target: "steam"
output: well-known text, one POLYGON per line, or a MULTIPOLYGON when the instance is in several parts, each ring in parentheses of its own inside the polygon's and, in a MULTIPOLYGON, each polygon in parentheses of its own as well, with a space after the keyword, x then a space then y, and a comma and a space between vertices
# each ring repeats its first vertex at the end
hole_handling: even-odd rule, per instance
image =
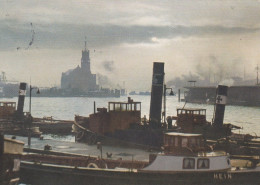
POLYGON ((114 61, 103 61, 102 64, 105 70, 111 72, 113 72, 115 70, 114 61))
POLYGON ((97 75, 98 79, 98 83, 100 87, 102 87, 109 88, 114 86, 114 85, 111 80, 110 80, 108 76, 98 73, 97 75))
POLYGON ((241 58, 228 59, 224 57, 220 57, 215 55, 210 55, 208 56, 202 59, 202 57, 196 60, 197 64, 196 62, 193 72, 192 70, 189 74, 184 74, 180 77, 177 77, 169 81, 167 84, 172 86, 181 87, 189 85, 188 81, 191 80, 197 81, 195 85, 202 86, 214 86, 219 84, 228 85, 230 86, 234 84, 243 80, 242 76, 244 75, 243 70, 244 72, 244 65, 245 61, 241 58))

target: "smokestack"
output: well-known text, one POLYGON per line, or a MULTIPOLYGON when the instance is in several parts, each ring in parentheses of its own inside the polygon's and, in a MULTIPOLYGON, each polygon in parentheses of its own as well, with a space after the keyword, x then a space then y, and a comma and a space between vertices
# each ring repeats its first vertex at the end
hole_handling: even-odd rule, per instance
POLYGON ((150 110, 150 119, 149 117, 150 126, 157 128, 161 126, 161 118, 162 100, 163 91, 164 77, 164 63, 158 62, 154 62, 153 65, 152 87, 151 93, 150 110))
POLYGON ((26 83, 22 83, 24 82, 20 83, 19 92, 18 104, 17 109, 17 114, 18 116, 22 116, 23 115, 24 101, 26 93, 26 83))
POLYGON ((214 119, 213 126, 218 128, 222 128, 223 124, 224 117, 225 107, 227 100, 227 92, 228 88, 227 86, 219 85, 217 89, 217 93, 216 100, 215 108, 214 119))

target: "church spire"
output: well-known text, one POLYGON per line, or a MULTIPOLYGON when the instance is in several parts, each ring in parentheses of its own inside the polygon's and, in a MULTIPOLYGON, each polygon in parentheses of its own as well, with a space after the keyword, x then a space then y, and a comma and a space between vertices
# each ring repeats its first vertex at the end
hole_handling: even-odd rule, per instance
POLYGON ((87 41, 86 37, 85 35, 85 51, 87 46, 87 42, 86 39, 87 41))
POLYGON ((87 73, 91 73, 90 70, 90 63, 89 50, 87 48, 87 40, 85 35, 85 50, 82 50, 81 66, 81 67, 83 70, 89 72, 87 73))

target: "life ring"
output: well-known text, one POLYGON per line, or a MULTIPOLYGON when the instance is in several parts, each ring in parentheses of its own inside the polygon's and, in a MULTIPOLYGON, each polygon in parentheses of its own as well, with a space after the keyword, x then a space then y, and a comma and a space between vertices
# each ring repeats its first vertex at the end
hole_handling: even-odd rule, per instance
POLYGON ((106 169, 107 167, 107 165, 105 161, 101 159, 98 159, 94 160, 90 160, 88 163, 87 168, 101 168, 106 169))
POLYGON ((90 163, 86 166, 89 168, 99 168, 97 164, 93 162, 90 163))

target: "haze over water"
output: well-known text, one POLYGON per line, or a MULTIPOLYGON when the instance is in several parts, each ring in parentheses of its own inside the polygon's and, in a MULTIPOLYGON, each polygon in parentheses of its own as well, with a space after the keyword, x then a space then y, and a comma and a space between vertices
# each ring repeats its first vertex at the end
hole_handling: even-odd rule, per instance
MULTIPOLYGON (((109 101, 127 101, 127 96, 123 96, 119 98, 90 98, 84 97, 62 98, 32 97, 32 116, 36 117, 53 116, 54 119, 70 120, 74 120, 74 115, 78 115, 87 116, 94 112, 93 103, 96 102, 96 107, 107 107, 109 101)), ((226 123, 231 123, 244 128, 239 133, 247 133, 260 136, 260 107, 231 106, 226 106, 224 121, 226 123)), ((176 116, 176 108, 182 108, 184 105, 184 102, 178 102, 178 96, 167 96, 166 107, 166 116, 176 116)), ((139 101, 142 103, 141 108, 141 112, 142 118, 145 114, 147 119, 149 118, 150 102, 150 96, 142 96, 136 95, 130 97, 135 101, 139 101)), ((187 108, 202 108, 207 110, 207 121, 211 122, 213 117, 214 105, 200 104, 195 104, 187 103, 185 106, 187 108)), ((30 98, 26 97, 24 111, 28 113, 29 107, 29 99, 30 98)), ((10 99, 1 99, 1 101, 13 101, 17 102, 19 98, 14 98, 10 99)))

